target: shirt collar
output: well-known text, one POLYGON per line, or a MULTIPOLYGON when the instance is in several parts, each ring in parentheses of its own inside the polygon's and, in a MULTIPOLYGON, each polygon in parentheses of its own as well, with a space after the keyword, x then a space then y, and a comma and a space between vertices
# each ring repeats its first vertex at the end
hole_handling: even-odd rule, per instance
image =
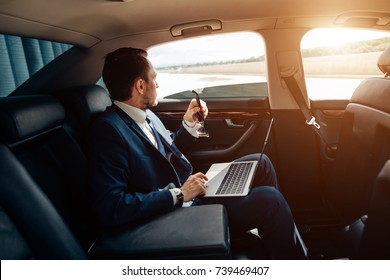
POLYGON ((132 106, 120 101, 114 100, 114 104, 124 111, 128 116, 132 118, 135 122, 140 123, 144 123, 146 119, 146 112, 136 107, 132 106))

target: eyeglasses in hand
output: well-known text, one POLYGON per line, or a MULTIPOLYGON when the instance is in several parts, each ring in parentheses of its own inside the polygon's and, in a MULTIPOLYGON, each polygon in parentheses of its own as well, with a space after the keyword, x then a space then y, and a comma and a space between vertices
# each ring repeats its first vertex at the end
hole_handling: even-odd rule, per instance
MULTIPOLYGON (((205 120, 201 111, 198 111, 196 114, 198 121, 201 126, 198 130, 197 132, 198 132, 199 137, 209 137, 209 134, 205 120)), ((196 90, 192 90, 192 92, 193 94, 194 92, 197 103, 197 104, 200 109, 202 109, 201 103, 200 100, 199 95, 196 90)))

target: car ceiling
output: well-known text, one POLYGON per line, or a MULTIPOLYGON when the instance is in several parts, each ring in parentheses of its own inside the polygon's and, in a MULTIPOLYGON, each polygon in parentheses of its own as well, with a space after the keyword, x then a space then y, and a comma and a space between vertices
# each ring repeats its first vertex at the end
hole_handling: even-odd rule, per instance
MULTIPOLYGON (((71 51, 37 73, 14 91, 11 95, 16 95, 52 91, 77 85, 95 83, 101 76, 101 71, 106 53, 121 47, 128 46, 147 49, 156 45, 188 37, 239 31, 256 31, 270 39, 267 43, 274 49, 277 44, 279 50, 286 48, 299 48, 299 40, 310 28, 323 27, 359 27, 390 31, 390 6, 388 0, 328 0, 324 1, 304 0, 100 0, 0 0, 0 33, 44 39, 72 44, 79 47, 71 51), (183 28, 183 34, 175 37, 171 33, 176 27, 183 28), (210 22, 220 24, 220 28, 210 32, 208 26, 210 22)), ((277 78, 277 64, 270 63, 268 70, 271 77, 277 78)), ((278 80, 269 79, 269 84, 279 84, 278 80)), ((281 107, 288 106, 283 103, 281 107)))
POLYGON ((248 29, 256 30, 260 29, 325 27, 351 25, 361 27, 372 27, 385 30, 390 30, 390 6, 388 0, 330 0, 324 1, 302 0, 173 0, 36 0, 0 0, 0 32, 21 35, 66 42, 85 47, 90 47, 103 42, 119 40, 125 37, 136 36, 142 34, 160 34, 160 42, 169 40, 171 28, 176 25, 196 22, 200 20, 216 19, 222 23, 222 31, 227 32, 248 29))

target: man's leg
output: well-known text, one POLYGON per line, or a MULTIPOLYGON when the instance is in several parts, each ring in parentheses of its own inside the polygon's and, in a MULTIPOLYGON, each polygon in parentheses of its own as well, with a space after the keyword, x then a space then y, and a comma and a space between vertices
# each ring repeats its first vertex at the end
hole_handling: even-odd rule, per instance
MULTIPOLYGON (((307 259, 307 250, 295 225, 290 208, 287 202, 279 191, 277 176, 271 161, 264 153, 259 164, 258 169, 250 193, 244 197, 222 198, 201 198, 197 199, 197 204, 223 204, 226 208, 228 212, 230 230, 233 235, 244 233, 252 229, 257 228, 261 237, 271 256, 275 259, 307 259)), ((256 160, 260 160, 260 154, 252 154, 238 159, 235 161, 256 160)))
POLYGON ((259 187, 252 189, 247 196, 243 197, 207 199, 201 200, 201 204, 218 203, 223 204, 226 208, 228 213, 230 230, 232 235, 241 234, 255 228, 257 228, 262 239, 272 258, 277 259, 306 259, 307 255, 306 248, 296 228, 289 206, 280 192, 275 187, 259 187))
MULTIPOLYGON (((267 155, 263 154, 261 158, 261 163, 260 161, 258 167, 252 186, 256 187, 257 186, 273 186, 278 189, 279 189, 279 187, 276 172, 273 165, 271 161, 267 155)), ((240 158, 234 161, 249 161, 254 160, 259 161, 260 159, 260 153, 256 153, 258 154, 251 154, 240 158)))

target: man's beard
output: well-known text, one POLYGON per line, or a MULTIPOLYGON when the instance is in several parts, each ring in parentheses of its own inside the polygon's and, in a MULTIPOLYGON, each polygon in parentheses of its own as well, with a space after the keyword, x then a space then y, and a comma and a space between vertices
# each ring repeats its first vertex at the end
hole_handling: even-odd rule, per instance
POLYGON ((143 105, 145 110, 148 109, 149 109, 158 105, 158 101, 156 97, 153 101, 152 103, 152 100, 150 98, 146 97, 145 97, 143 101, 143 105))

